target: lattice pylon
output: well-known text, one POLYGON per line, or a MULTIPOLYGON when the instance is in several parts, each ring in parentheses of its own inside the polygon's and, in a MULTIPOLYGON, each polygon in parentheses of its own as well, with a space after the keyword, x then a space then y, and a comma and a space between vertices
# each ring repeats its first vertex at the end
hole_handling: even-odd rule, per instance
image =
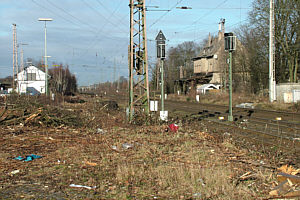
POLYGON ((130 122, 133 118, 133 114, 138 114, 142 112, 149 113, 149 91, 148 68, 147 41, 146 32, 146 17, 145 0, 130 0, 129 6, 130 8, 130 34, 129 57, 129 116, 130 122))

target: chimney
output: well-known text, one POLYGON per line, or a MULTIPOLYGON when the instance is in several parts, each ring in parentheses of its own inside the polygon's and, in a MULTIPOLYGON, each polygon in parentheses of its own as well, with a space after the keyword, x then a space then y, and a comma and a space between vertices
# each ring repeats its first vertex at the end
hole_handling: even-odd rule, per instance
POLYGON ((208 41, 208 46, 209 48, 212 44, 211 38, 211 34, 209 32, 208 41))
POLYGON ((225 30, 225 19, 220 19, 219 26, 218 41, 222 40, 224 36, 225 30))

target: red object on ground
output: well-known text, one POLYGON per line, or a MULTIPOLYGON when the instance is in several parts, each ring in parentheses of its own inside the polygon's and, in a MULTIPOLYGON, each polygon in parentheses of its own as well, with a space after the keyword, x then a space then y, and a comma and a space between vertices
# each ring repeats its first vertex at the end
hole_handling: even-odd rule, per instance
POLYGON ((179 126, 175 124, 171 124, 168 126, 171 131, 173 132, 177 132, 177 131, 179 128, 179 126))

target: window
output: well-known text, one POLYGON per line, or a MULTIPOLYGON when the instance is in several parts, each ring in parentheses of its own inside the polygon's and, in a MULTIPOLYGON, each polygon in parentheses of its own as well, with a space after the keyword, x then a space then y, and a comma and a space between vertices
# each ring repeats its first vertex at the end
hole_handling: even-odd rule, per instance
POLYGON ((27 73, 27 80, 30 81, 36 81, 36 73, 27 73))

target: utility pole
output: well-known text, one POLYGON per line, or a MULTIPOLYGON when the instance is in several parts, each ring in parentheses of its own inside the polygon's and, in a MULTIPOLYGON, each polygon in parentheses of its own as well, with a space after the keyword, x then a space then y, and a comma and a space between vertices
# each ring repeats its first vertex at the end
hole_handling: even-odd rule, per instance
POLYGON ((117 79, 117 92, 119 92, 120 88, 120 74, 118 70, 117 79))
MULTIPOLYGON (((24 52, 22 46, 21 49, 21 53, 20 51, 21 55, 20 56, 21 62, 20 65, 21 63, 20 73, 23 69, 24 71, 24 52)), ((18 75, 17 78, 17 83, 18 93, 20 93, 21 86, 19 82, 18 75)), ((19 44, 22 45, 28 45, 26 44, 19 44)), ((23 76, 23 80, 22 81, 24 80, 24 74, 23 76)))
POLYGON ((229 112, 228 121, 233 121, 232 105, 232 51, 229 51, 229 112))
MULTIPOLYGON (((119 89, 120 85, 120 73, 118 69, 117 78, 117 92, 119 92, 120 88, 119 89)), ((120 64, 120 61, 118 66, 120 66, 121 62, 120 64)))
POLYGON ((16 56, 15 54, 16 64, 16 78, 17 78, 19 71, 18 56, 18 49, 19 45, 17 43, 17 32, 15 32, 15 46, 16 44, 15 52, 16 56))
MULTIPOLYGON (((23 56, 23 52, 24 54, 23 49, 21 49, 21 66, 20 73, 23 69, 24 71, 24 61, 23 58, 24 60, 23 56)), ((21 86, 18 79, 17 78, 18 84, 18 93, 20 93, 20 91, 21 87, 20 89, 21 86)), ((24 80, 24 75, 23 78, 24 80)))
POLYGON ((24 59, 23 61, 24 57, 24 52, 22 48, 21 50, 21 59, 20 57, 21 61, 21 70, 20 71, 24 70, 24 59))
POLYGON ((164 61, 165 60, 161 59, 161 111, 164 111, 164 100, 165 96, 164 91, 164 61))
POLYGON ((21 55, 21 59, 20 57, 21 61, 21 62, 20 65, 21 63, 21 67, 20 71, 24 70, 24 52, 22 47, 23 45, 27 45, 29 44, 22 43, 18 44, 21 45, 21 53, 20 51, 21 55))
POLYGON ((157 92, 159 89, 159 79, 160 81, 159 76, 160 63, 158 58, 156 65, 156 88, 157 92))
POLYGON ((269 28, 269 98, 270 102, 274 102, 272 101, 276 100, 276 90, 275 71, 275 32, 274 13, 274 9, 275 5, 274 0, 270 0, 270 9, 269 28))
POLYGON ((132 121, 133 119, 134 113, 142 112, 149 113, 149 91, 148 68, 147 42, 146 31, 146 15, 145 0, 129 0, 130 14, 130 34, 129 57, 129 120, 132 121))
POLYGON ((49 21, 53 21, 53 19, 51 18, 39 18, 38 20, 40 21, 44 21, 45 25, 44 26, 45 37, 44 52, 44 57, 45 61, 44 66, 45 64, 45 93, 47 97, 48 95, 48 69, 47 58, 51 56, 47 56, 47 31, 46 22, 49 21))
POLYGON ((116 58, 114 58, 114 64, 113 75, 113 79, 112 84, 113 90, 115 90, 114 85, 114 84, 116 80, 116 58))
POLYGON ((17 48, 16 33, 16 24, 13 24, 13 69, 12 84, 12 88, 14 92, 15 86, 15 71, 17 67, 18 64, 16 63, 18 63, 17 58, 17 48))
POLYGON ((16 55, 17 61, 17 67, 16 72, 17 70, 16 74, 17 82, 17 92, 20 93, 20 89, 21 85, 19 85, 19 81, 18 76, 19 72, 21 72, 24 68, 23 52, 23 48, 21 47, 21 58, 20 56, 21 62, 20 61, 21 66, 19 68, 18 63, 18 49, 20 46, 25 45, 29 45, 27 44, 20 43, 18 44, 17 45, 17 52, 16 50, 17 57, 16 55))

